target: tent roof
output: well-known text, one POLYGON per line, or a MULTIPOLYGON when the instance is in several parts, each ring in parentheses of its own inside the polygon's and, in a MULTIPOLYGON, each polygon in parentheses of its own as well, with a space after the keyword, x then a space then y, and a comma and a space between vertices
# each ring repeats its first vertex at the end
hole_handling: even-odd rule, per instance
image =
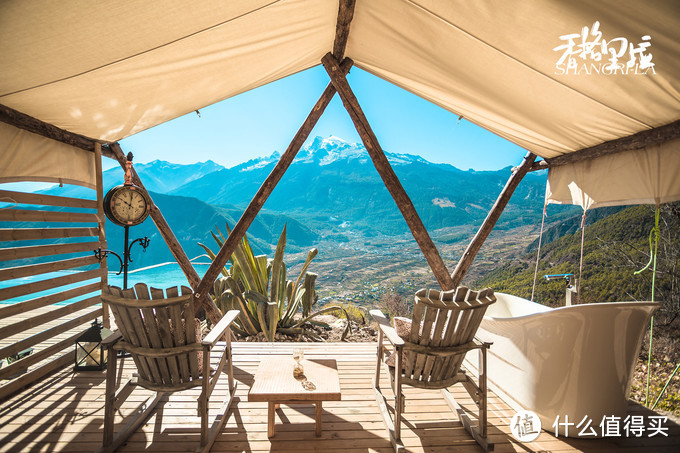
MULTIPOLYGON (((680 116, 680 3, 673 0, 649 2, 597 1, 515 1, 357 0, 345 54, 359 67, 439 105, 547 159, 679 120, 680 116), (560 37, 592 26, 597 20, 604 39, 624 38, 635 46, 649 34, 655 74, 560 74, 556 64, 563 52, 552 49, 565 43, 560 37)), ((0 103, 70 132, 113 142, 179 116, 316 65, 334 44, 339 2, 326 0, 259 0, 201 1, 166 0, 160 4, 143 0, 95 2, 74 0, 69 2, 8 0, 0 3, 0 103)))

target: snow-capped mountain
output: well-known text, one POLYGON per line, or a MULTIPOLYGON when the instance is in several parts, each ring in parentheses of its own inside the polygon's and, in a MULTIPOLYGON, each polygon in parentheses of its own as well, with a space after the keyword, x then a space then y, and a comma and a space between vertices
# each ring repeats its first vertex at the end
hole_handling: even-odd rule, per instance
MULTIPOLYGON (((302 148, 266 203, 265 210, 321 219, 336 218, 338 226, 347 225, 389 234, 407 232, 407 226, 362 144, 351 143, 334 136, 323 138, 318 136, 302 148)), ((509 168, 493 172, 462 171, 448 164, 434 164, 416 155, 385 153, 388 159, 427 227, 433 229, 477 222, 482 220, 500 192, 510 172, 509 168)), ((195 197, 214 205, 229 204, 246 206, 281 156, 276 152, 269 156, 251 160, 231 168, 212 173, 170 192, 195 197)), ((540 216, 545 176, 528 175, 513 198, 513 202, 504 214, 503 221, 510 222, 519 217, 531 222, 533 212, 540 216)))
MULTIPOLYGON (((317 137, 309 144, 301 148, 293 163, 304 164, 313 164, 324 166, 340 161, 348 163, 355 161, 359 164, 366 164, 371 162, 369 154, 362 143, 351 143, 332 135, 326 138, 317 137)), ((276 150, 272 155, 254 159, 233 168, 241 172, 253 171, 264 167, 279 160, 282 155, 276 150)), ((416 162, 426 163, 427 161, 419 156, 407 154, 386 153, 388 160, 393 166, 410 164, 416 162)))

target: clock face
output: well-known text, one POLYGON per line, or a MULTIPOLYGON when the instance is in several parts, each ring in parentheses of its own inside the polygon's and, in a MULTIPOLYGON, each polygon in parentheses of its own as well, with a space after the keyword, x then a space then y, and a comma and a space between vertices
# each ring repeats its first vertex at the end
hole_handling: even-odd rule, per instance
POLYGON ((145 192, 136 186, 123 186, 114 187, 107 195, 104 201, 105 212, 112 222, 122 226, 136 225, 142 222, 148 216, 150 205, 149 201, 145 192))

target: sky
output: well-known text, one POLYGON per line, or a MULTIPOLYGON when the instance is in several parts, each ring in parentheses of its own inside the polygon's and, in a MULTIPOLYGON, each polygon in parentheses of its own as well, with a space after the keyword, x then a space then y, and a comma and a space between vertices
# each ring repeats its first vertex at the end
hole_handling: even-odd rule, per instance
MULTIPOLYGON (((329 82, 329 78, 321 65, 204 108, 197 113, 193 112, 120 141, 124 152, 133 151, 135 162, 147 163, 157 159, 176 163, 187 164, 211 160, 226 167, 232 167, 253 158, 284 151, 329 82)), ((418 154, 430 162, 451 164, 463 170, 495 170, 520 163, 527 151, 423 99, 355 67, 350 72, 348 80, 384 151, 396 153, 418 154), (478 158, 483 150, 484 159, 478 158)), ((307 140, 307 144, 316 136, 326 137, 333 135, 350 142, 361 141, 337 94, 333 99, 307 140)), ((112 167, 115 163, 104 159, 105 169, 112 167)))

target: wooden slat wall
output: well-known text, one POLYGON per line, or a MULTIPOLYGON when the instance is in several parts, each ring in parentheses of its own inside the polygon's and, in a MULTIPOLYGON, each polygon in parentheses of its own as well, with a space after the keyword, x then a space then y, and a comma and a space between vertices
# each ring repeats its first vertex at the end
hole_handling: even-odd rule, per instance
POLYGON ((101 305, 101 288, 106 282, 106 267, 98 262, 93 252, 98 247, 106 248, 102 207, 102 188, 97 191, 97 200, 92 200, 0 190, 0 260, 0 318, 5 320, 0 331, 0 360, 32 347, 32 354, 9 365, 6 360, 0 370, 0 400, 4 400, 13 393, 60 368, 74 365, 74 340, 88 328, 91 321, 104 315, 101 305))

